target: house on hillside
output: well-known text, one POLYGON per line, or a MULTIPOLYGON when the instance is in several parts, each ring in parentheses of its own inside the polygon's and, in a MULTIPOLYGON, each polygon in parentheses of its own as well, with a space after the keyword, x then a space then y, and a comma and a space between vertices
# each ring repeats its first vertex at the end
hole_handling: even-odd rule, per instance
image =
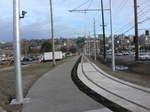
POLYGON ((5 57, 14 55, 14 51, 12 50, 0 50, 0 57, 5 57))

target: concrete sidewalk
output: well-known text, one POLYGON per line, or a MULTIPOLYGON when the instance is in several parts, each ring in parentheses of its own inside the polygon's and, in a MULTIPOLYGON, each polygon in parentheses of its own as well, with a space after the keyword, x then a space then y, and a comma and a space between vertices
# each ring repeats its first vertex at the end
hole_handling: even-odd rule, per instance
POLYGON ((73 82, 71 78, 71 71, 76 62, 79 57, 78 55, 67 62, 55 68, 42 76, 32 87, 28 93, 26 97, 31 99, 29 103, 23 105, 23 107, 22 112, 110 112, 110 110, 106 108, 89 97, 80 91, 73 82))
POLYGON ((123 81, 112 76, 103 71, 94 64, 89 61, 85 56, 83 56, 81 65, 80 63, 78 67, 78 76, 82 82, 88 86, 90 88, 99 94, 113 102, 133 112, 150 112, 150 89, 133 84, 129 83, 130 82, 123 81))

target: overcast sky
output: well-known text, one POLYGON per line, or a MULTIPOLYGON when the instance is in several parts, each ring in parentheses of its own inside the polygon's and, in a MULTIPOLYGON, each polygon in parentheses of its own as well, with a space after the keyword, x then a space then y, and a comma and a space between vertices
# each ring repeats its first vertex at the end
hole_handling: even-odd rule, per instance
MULTIPOLYGON (((53 4, 54 26, 54 32, 55 38, 61 38, 59 37, 68 38, 81 36, 88 35, 93 35, 93 27, 94 17, 96 20, 96 34, 102 34, 102 22, 101 11, 87 11, 86 13, 82 11, 77 12, 77 10, 71 13, 67 10, 71 10, 96 9, 101 9, 101 0, 52 0, 53 4)), ((27 11, 25 18, 20 20, 20 38, 23 39, 23 38, 30 39, 47 39, 51 38, 51 34, 50 13, 50 7, 49 0, 20 0, 20 16, 22 10, 27 11)), ((134 5, 133 0, 112 0, 113 6, 113 13, 114 33, 116 34, 120 34, 125 33, 125 35, 134 34, 134 27, 133 29, 134 23, 134 5)), ((0 41, 13 41, 13 0, 2 0, 0 4, 0 41)), ((144 34, 144 29, 148 30, 150 27, 150 0, 137 0, 138 4, 138 17, 138 21, 142 23, 139 24, 139 34, 144 34)), ((110 21, 109 10, 104 10, 106 35, 109 36, 110 34, 110 21)), ((109 9, 109 1, 111 0, 103 0, 104 2, 104 9, 109 9)))

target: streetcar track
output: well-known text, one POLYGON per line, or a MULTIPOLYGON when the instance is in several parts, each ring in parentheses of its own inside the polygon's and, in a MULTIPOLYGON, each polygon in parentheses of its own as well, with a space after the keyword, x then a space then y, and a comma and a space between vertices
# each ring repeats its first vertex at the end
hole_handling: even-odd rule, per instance
POLYGON ((129 84, 127 84, 118 80, 111 77, 107 75, 106 75, 102 72, 97 69, 87 58, 88 57, 85 57, 89 62, 96 70, 97 71, 102 74, 102 75, 115 81, 125 85, 133 88, 136 89, 140 90, 147 93, 150 93, 150 91, 147 91, 137 87, 133 86, 129 84))
MULTIPOLYGON (((110 91, 99 85, 90 79, 85 73, 83 69, 83 54, 82 56, 81 65, 83 74, 84 74, 87 79, 97 86, 111 94, 112 94, 120 98, 129 102, 133 104, 141 107, 145 109, 150 111, 150 108, 148 108, 137 103, 132 101, 125 98, 110 91)), ((127 86, 141 91, 148 93, 150 93, 150 92, 136 87, 130 85, 117 80, 110 77, 99 71, 87 58, 87 57, 84 56, 89 63, 93 66, 95 70, 104 76, 112 80, 127 86)))

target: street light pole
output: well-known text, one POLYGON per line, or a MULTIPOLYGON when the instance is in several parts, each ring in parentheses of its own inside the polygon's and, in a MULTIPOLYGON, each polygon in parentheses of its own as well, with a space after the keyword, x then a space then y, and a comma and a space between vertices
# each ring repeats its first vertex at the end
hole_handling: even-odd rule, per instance
POLYGON ((13 27, 14 31, 12 32, 14 32, 13 36, 14 46, 14 64, 15 80, 15 85, 16 97, 16 101, 23 101, 23 96, 22 81, 22 72, 21 67, 21 63, 20 59, 21 60, 20 41, 20 19, 19 21, 20 17, 19 11, 20 5, 20 4, 19 0, 13 0, 13 27))
POLYGON ((54 38, 54 31, 53 18, 53 11, 52 4, 52 0, 50 0, 50 6, 51 20, 51 28, 52 42, 52 49, 53 47, 52 52, 53 62, 53 66, 57 65, 56 64, 55 59, 55 51, 54 38))

